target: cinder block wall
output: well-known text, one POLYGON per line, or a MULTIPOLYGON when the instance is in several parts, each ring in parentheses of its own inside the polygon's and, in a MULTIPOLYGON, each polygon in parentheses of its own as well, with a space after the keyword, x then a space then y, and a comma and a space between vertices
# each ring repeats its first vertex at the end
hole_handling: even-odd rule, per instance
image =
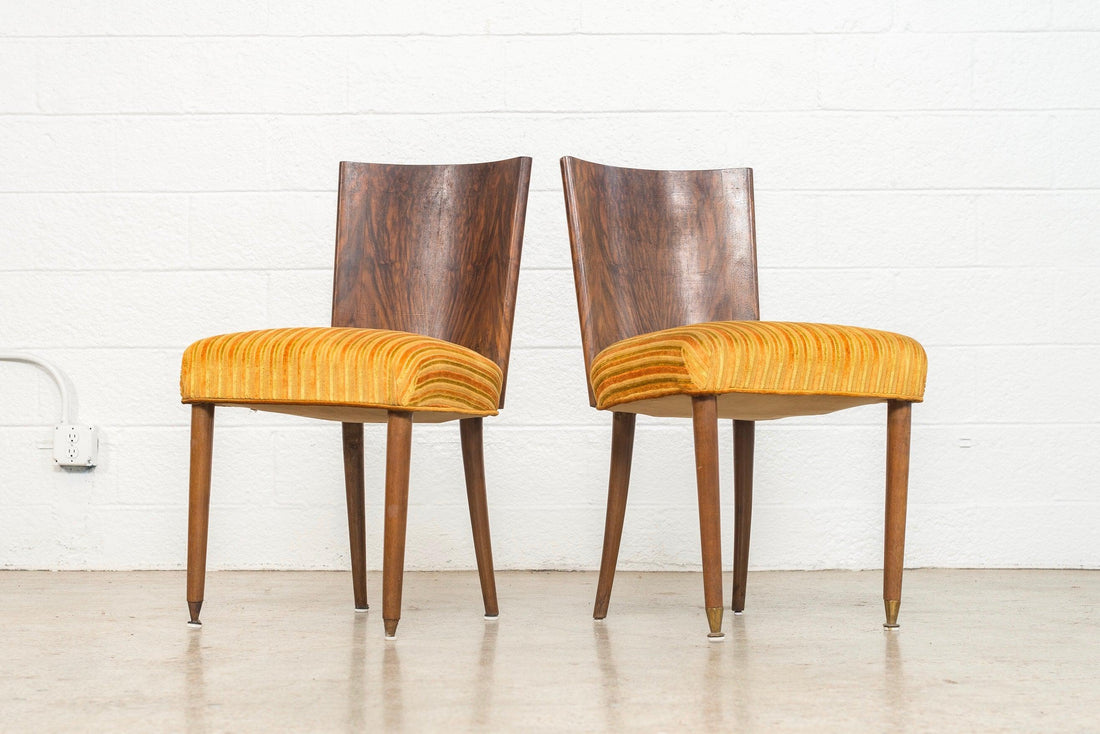
MULTIPOLYGON (((338 161, 465 162, 531 154, 534 166, 507 410, 485 427, 494 556, 500 568, 594 568, 600 552, 611 420, 587 406, 557 157, 564 154, 640 167, 754 167, 763 317, 849 323, 900 331, 922 340, 932 361, 926 403, 915 408, 907 562, 914 566, 1098 566, 1100 303, 1096 292, 1100 270, 1100 4, 1059 0, 549 3, 321 2, 3 2, 0 15, 0 348, 36 351, 70 372, 79 390, 82 418, 104 429, 102 464, 89 474, 54 471, 47 446, 58 408, 53 386, 34 368, 0 362, 0 568, 178 568, 184 563, 188 410, 177 401, 178 356, 191 339, 226 331, 328 323, 338 161)), ((344 568, 348 562, 338 426, 223 409, 216 430, 210 559, 214 568, 344 568)), ((766 423, 758 429, 753 568, 873 568, 880 565, 885 408, 876 406, 830 416, 766 423)), ((699 557, 690 425, 685 422, 641 419, 621 565, 633 569, 695 568, 699 557)), ((408 568, 472 568, 457 425, 416 430, 408 534, 408 568)), ((367 432, 370 565, 379 565, 384 430, 367 432)), ((725 548, 732 554, 732 430, 722 427, 725 548)))

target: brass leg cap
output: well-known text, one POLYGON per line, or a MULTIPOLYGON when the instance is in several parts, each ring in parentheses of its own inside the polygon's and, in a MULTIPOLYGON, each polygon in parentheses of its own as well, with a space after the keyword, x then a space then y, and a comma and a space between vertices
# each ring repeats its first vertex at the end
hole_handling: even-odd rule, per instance
POLYGON ((193 602, 189 601, 188 604, 190 617, 190 621, 187 623, 191 626, 201 626, 201 622, 199 620, 199 615, 203 602, 201 601, 193 602))
POLYGON ((900 626, 897 622, 900 604, 900 600, 884 600, 884 604, 886 613, 886 621, 883 628, 890 629, 896 629, 900 626))
POLYGON ((707 637, 713 640, 717 640, 723 638, 724 634, 721 630, 722 625, 724 608, 720 606, 716 607, 708 607, 706 610, 710 631, 707 637))
POLYGON ((385 639, 396 639, 396 630, 400 619, 384 619, 385 635, 385 639))

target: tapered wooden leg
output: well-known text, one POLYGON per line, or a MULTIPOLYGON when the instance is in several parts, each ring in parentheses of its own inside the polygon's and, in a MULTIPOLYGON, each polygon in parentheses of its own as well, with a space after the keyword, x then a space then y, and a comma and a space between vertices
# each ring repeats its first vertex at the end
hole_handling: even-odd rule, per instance
POLYGON ((886 617, 885 628, 898 628, 897 619, 900 605, 903 568, 911 425, 911 403, 900 401, 888 401, 887 432, 885 546, 883 594, 886 617))
POLYGON ((385 495, 384 551, 383 564, 383 615, 386 638, 394 638, 400 617, 407 515, 411 445, 412 414, 408 412, 390 411, 388 417, 385 495))
POLYGON ((483 446, 483 420, 479 417, 460 420, 460 430, 463 460, 475 554, 478 568, 486 618, 495 618, 499 615, 494 575, 485 482, 483 446))
POLYGON ((735 614, 743 613, 745 603, 751 526, 755 425, 754 421, 734 420, 734 472, 735 494, 735 522, 732 609, 735 614))
POLYGON ((692 396, 694 438, 697 479, 705 604, 710 630, 708 637, 715 640, 723 638, 724 634, 721 630, 723 617, 719 477, 719 463, 716 396, 692 396))
POLYGON ((344 422, 342 428, 344 468, 346 492, 354 602, 356 611, 366 611, 369 607, 367 599, 364 481, 363 424, 344 422))
POLYGON ((187 598, 190 618, 189 625, 200 626, 199 616, 204 597, 208 531, 213 433, 215 405, 211 404, 193 404, 192 409, 192 419, 190 437, 190 464, 187 568, 187 598))
POLYGON ((611 460, 602 558, 596 598, 593 613, 594 619, 605 619, 608 609, 622 533, 629 482, 636 417, 633 413, 615 412, 613 418, 611 460))

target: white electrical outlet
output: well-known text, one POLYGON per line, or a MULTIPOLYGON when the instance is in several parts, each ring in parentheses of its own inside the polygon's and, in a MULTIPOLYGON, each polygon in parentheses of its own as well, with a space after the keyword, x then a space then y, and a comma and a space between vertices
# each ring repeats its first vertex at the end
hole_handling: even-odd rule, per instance
POLYGON ((74 467, 87 468, 94 467, 97 463, 99 448, 99 430, 96 426, 72 424, 60 424, 55 427, 53 447, 53 457, 56 465, 63 467, 74 467))

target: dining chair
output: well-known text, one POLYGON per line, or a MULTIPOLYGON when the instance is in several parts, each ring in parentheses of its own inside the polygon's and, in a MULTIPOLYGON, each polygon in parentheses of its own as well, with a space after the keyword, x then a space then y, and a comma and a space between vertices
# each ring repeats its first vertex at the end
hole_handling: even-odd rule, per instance
POLYGON ((181 373, 181 399, 192 406, 187 582, 190 624, 198 625, 204 594, 215 406, 241 407, 341 422, 354 603, 356 611, 367 611, 364 487, 363 423, 387 423, 382 607, 386 638, 394 639, 400 616, 413 423, 458 420, 473 537, 486 618, 498 616, 485 489, 481 420, 503 407, 531 162, 527 157, 478 164, 426 166, 340 163, 332 326, 259 330, 200 339, 184 351, 181 373))
POLYGON ((621 168, 565 157, 561 163, 589 398, 594 408, 613 411, 611 461, 603 550, 594 613, 596 620, 606 617, 622 533, 637 415, 693 418, 705 606, 712 640, 721 640, 723 615, 719 493, 718 418, 733 419, 735 510, 732 611, 744 610, 751 517, 755 421, 792 416, 822 414, 869 403, 887 403, 886 505, 884 595, 887 628, 896 628, 900 600, 908 475, 911 404, 922 401, 927 367, 925 352, 916 340, 891 332, 825 324, 759 321, 752 169, 668 171, 621 168))

